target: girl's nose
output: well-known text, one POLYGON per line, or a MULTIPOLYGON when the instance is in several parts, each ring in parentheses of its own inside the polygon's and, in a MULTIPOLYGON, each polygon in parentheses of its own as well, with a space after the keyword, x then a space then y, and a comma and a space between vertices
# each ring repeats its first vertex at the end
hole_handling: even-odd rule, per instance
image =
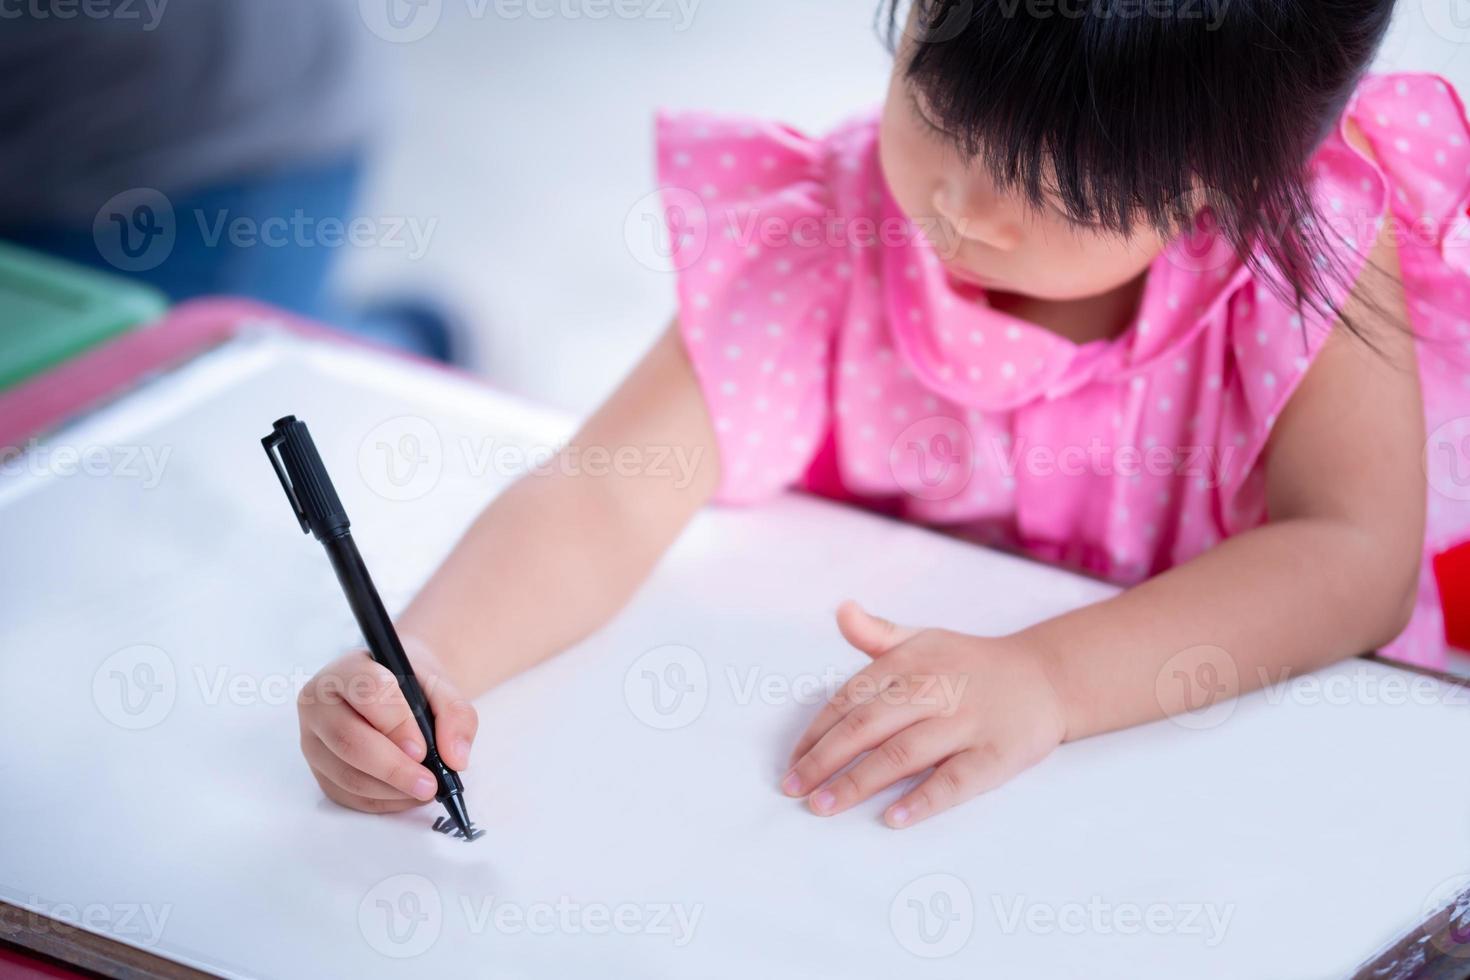
POLYGON ((959 188, 944 182, 934 190, 931 203, 936 212, 949 226, 952 233, 961 239, 1002 251, 1011 251, 1017 247, 1021 240, 1020 230, 1013 221, 1000 214, 993 199, 984 200, 973 190, 959 188))

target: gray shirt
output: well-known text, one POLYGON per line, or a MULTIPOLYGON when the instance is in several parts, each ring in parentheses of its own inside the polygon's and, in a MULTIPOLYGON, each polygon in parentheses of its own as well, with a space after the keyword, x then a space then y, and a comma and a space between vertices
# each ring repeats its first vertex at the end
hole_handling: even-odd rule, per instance
POLYGON ((137 187, 152 187, 172 195, 281 168, 343 158, 366 141, 373 117, 377 74, 371 60, 371 37, 358 15, 356 0, 69 0, 23 4, 0 0, 0 222, 87 221, 112 195, 137 187))

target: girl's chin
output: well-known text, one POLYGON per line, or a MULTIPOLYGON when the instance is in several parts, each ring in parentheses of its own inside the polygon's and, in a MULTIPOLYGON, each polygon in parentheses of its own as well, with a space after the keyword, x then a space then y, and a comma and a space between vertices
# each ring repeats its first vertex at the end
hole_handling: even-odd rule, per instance
POLYGON ((960 284, 986 289, 1009 290, 1011 286, 1006 281, 995 277, 946 264, 945 271, 949 278, 960 284))
POLYGON ((1016 285, 1011 281, 963 270, 947 268, 946 273, 952 284, 960 292, 984 293, 993 300, 1008 296, 1022 299, 1046 302, 1068 302, 1088 298, 1088 294, 1074 295, 1068 294, 1054 295, 1042 290, 1037 290, 1016 285))

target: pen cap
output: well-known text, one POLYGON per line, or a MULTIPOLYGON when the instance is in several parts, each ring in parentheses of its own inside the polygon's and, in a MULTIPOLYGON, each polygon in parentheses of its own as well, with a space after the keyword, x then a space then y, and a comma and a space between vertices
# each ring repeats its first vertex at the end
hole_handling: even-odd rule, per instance
POLYGON ((351 526, 349 520, 305 424, 291 415, 274 422, 273 433, 261 440, 302 527, 303 532, 310 531, 319 541, 339 536, 351 526))

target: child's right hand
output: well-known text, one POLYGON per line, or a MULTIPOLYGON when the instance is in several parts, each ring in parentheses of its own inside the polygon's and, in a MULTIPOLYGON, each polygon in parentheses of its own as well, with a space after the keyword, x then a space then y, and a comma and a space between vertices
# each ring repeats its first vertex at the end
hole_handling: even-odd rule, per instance
MULTIPOLYGON (((437 789, 433 776, 421 763, 426 754, 424 740, 392 673, 359 649, 327 665, 307 683, 297 698, 302 751, 317 781, 328 798, 344 806, 373 813, 394 813, 432 801, 437 789)), ((466 770, 478 723, 476 709, 462 697, 434 658, 421 650, 409 655, 435 717, 437 746, 445 763, 457 771, 466 770)))

